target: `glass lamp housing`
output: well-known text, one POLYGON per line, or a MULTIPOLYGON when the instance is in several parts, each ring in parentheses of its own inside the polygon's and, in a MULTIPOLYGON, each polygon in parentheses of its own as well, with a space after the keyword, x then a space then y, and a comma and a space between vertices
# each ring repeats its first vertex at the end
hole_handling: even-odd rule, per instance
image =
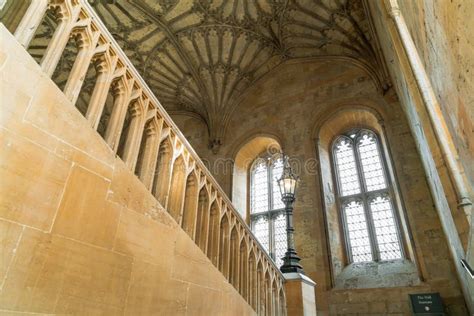
POLYGON ((288 162, 288 160, 285 156, 285 160, 284 169, 282 175, 280 179, 278 179, 278 184, 279 186, 282 199, 294 198, 295 196, 298 179, 298 177, 292 172, 291 167, 288 162))

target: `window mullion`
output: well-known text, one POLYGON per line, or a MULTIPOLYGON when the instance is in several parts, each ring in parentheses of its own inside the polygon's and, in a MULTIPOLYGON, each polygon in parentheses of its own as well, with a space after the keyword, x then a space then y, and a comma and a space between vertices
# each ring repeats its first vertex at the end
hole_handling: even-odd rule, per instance
POLYGON ((359 147, 357 143, 359 135, 354 140, 354 153, 356 166, 358 174, 360 189, 362 194, 366 194, 366 189, 367 187, 364 175, 359 151, 359 147))
POLYGON ((399 221, 397 216, 396 213, 395 203, 393 198, 391 195, 391 189, 387 189, 387 193, 389 197, 389 200, 391 207, 392 214, 394 222, 395 228, 397 234, 400 251, 402 258, 406 258, 405 250, 402 243, 402 239, 399 221))
POLYGON ((356 166, 358 170, 359 184, 360 184, 362 200, 365 214, 367 227, 372 250, 372 257, 374 261, 379 261, 379 257, 380 257, 377 243, 374 224, 372 216, 369 207, 368 198, 367 187, 364 175, 360 156, 359 149, 357 142, 359 135, 354 139, 354 151, 356 166))
POLYGON ((269 238, 271 247, 269 248, 270 250, 271 256, 274 261, 276 261, 275 251, 274 228, 274 217, 272 213, 270 211, 269 214, 269 222, 270 226, 269 233, 270 234, 269 238))
POLYGON ((373 257, 374 261, 380 261, 380 254, 376 236, 375 231, 374 221, 370 209, 369 202, 370 196, 367 194, 363 194, 363 198, 364 208, 367 220, 367 224, 369 232, 372 249, 373 253, 373 257))
POLYGON ((405 257, 401 227, 398 216, 396 201, 398 194, 396 188, 390 180, 390 173, 388 169, 385 154, 376 135, 372 131, 359 130, 353 132, 349 135, 340 135, 333 144, 332 151, 335 184, 338 192, 336 201, 341 212, 342 223, 346 245, 346 252, 350 261, 354 263, 354 254, 357 254, 357 261, 370 260, 376 261, 401 258, 405 257), (359 251, 361 255, 364 248, 365 251, 364 257, 359 257, 359 251), (367 256, 367 250, 372 252, 371 258, 367 256), (343 181, 340 175, 342 169, 343 181), (343 190, 343 185, 348 186, 343 190), (358 236, 358 231, 363 234, 358 236), (352 247, 352 241, 356 246, 352 247))
POLYGON ((267 176, 268 198, 268 213, 269 230, 268 228, 269 235, 268 240, 269 238, 269 253, 271 257, 275 260, 274 249, 274 235, 273 231, 274 227, 273 222, 273 217, 271 212, 272 206, 273 196, 271 178, 271 164, 272 163, 268 162, 267 172, 267 176))
POLYGON ((382 146, 382 142, 378 140, 377 143, 377 147, 379 154, 382 167, 382 171, 386 185, 386 188, 380 190, 382 195, 385 192, 389 197, 392 210, 392 215, 393 217, 399 244, 401 255, 404 259, 406 257, 405 248, 403 244, 403 240, 400 225, 400 221, 399 216, 397 211, 395 186, 392 183, 392 181, 389 181, 390 175, 388 168, 387 161, 387 157, 384 152, 382 146))
POLYGON ((269 196, 268 207, 269 211, 272 210, 273 206, 273 197, 272 178, 272 167, 271 163, 270 163, 267 170, 268 170, 267 177, 268 175, 268 193, 269 191, 268 198, 269 196))
POLYGON ((338 200, 339 204, 339 208, 342 215, 341 217, 343 226, 344 234, 344 239, 346 247, 346 253, 350 262, 354 262, 351 243, 349 236, 349 231, 347 223, 347 218, 346 211, 344 208, 344 204, 346 199, 340 197, 338 200))

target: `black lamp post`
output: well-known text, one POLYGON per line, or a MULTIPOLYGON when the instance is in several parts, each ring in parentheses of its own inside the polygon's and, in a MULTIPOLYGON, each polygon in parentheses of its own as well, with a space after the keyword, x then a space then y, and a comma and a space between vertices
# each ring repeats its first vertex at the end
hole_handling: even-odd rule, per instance
POLYGON ((278 182, 282 199, 285 205, 285 209, 287 224, 287 250, 284 257, 282 258, 284 263, 279 269, 284 273, 296 272, 299 273, 304 273, 302 266, 299 263, 300 259, 296 252, 294 243, 293 212, 293 204, 295 200, 295 192, 299 178, 294 174, 288 161, 288 157, 284 156, 284 166, 282 175, 278 182))

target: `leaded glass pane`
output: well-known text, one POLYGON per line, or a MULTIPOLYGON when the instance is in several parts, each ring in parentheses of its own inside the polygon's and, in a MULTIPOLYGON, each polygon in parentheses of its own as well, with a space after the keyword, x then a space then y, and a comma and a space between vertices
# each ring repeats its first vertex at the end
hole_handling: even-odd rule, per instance
POLYGON ((266 163, 263 159, 253 167, 252 173, 251 204, 251 212, 256 213, 268 211, 268 198, 268 168, 266 163))
POLYGON ((363 175, 365 182, 367 191, 371 191, 378 190, 386 188, 386 183, 380 156, 375 135, 371 133, 363 133, 358 142, 358 148, 363 175))
POLYGON ((268 217, 265 215, 261 215, 263 216, 259 216, 253 220, 252 230, 255 236, 260 243, 267 252, 269 252, 269 226, 268 217))
POLYGON ((348 236, 352 257, 353 262, 373 261, 373 259, 366 218, 363 205, 360 201, 351 201, 344 206, 344 212, 346 220, 347 230, 348 236))
POLYGON ((376 237, 379 251, 380 259, 382 260, 401 259, 402 255, 400 247, 400 242, 393 214, 392 204, 388 196, 378 196, 370 201, 370 208, 374 224, 376 237))
POLYGON ((275 217, 274 222, 275 245, 275 262, 279 268, 283 264, 283 260, 280 258, 284 257, 285 253, 287 249, 287 244, 286 221, 286 217, 284 213, 280 213, 275 217))
POLYGON ((335 159, 337 167, 340 187, 340 192, 341 196, 345 196, 360 193, 360 187, 357 169, 355 161, 353 146, 352 141, 347 138, 341 138, 336 142, 334 151, 335 155, 335 159))
POLYGON ((280 179, 283 171, 283 159, 279 158, 279 159, 275 160, 273 164, 272 173, 273 180, 272 184, 273 204, 273 209, 279 209, 284 208, 284 203, 282 202, 281 195, 277 180, 280 179))

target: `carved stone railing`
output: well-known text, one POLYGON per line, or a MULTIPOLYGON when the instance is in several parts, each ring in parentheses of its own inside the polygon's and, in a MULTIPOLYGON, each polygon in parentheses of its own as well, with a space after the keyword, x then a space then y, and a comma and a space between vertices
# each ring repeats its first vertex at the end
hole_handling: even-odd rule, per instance
POLYGON ((284 279, 280 271, 259 243, 221 188, 194 151, 97 15, 85 0, 33 0, 14 33, 16 38, 27 50, 45 19, 56 27, 46 42, 43 37, 44 51, 40 57, 34 56, 46 74, 51 77, 55 72, 69 42, 73 41, 77 53, 72 58, 72 66, 65 78, 63 93, 75 105, 84 88, 83 84, 92 63, 95 68, 93 89, 83 112, 91 127, 98 131, 109 146, 139 178, 169 213, 258 314, 265 315, 285 315, 284 279), (111 111, 104 116, 106 106, 111 111))

